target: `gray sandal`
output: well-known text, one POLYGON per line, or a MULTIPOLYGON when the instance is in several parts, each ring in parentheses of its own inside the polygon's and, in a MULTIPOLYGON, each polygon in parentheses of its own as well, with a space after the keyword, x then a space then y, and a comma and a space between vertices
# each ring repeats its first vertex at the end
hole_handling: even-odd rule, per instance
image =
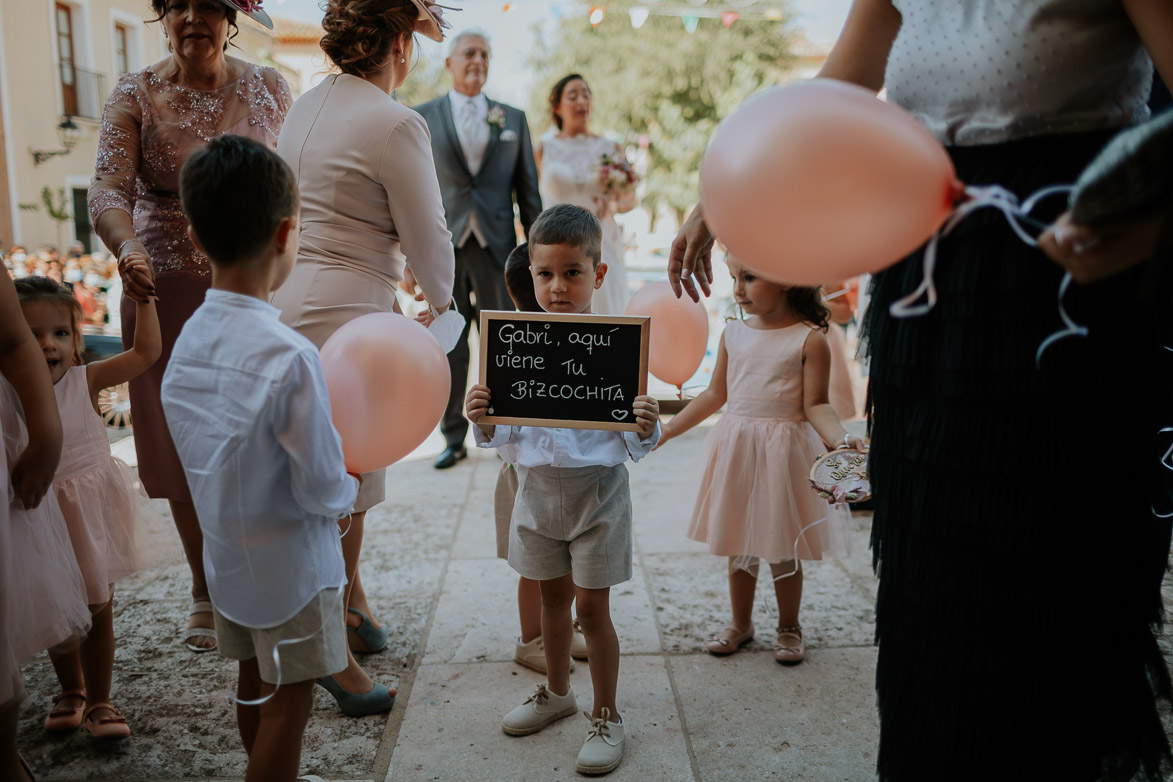
MULTIPOLYGON (((184 640, 188 649, 197 653, 201 653, 215 650, 218 644, 218 637, 215 627, 208 628, 202 627, 193 627, 184 629, 184 640), (198 637, 210 637, 215 642, 209 647, 202 647, 191 644, 191 640, 198 637)), ((204 613, 213 614, 213 604, 207 600, 198 600, 193 602, 189 617, 204 613)))

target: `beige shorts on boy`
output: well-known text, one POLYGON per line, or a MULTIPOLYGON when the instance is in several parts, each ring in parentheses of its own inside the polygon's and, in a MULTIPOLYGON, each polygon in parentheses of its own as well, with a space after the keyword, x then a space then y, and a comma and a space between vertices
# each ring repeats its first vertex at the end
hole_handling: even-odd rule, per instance
POLYGON ((217 647, 223 657, 239 661, 256 658, 262 681, 271 684, 288 684, 321 678, 344 670, 347 666, 345 622, 340 588, 322 590, 290 620, 274 627, 262 629, 245 627, 223 616, 218 610, 214 611, 215 625, 218 637, 217 647), (280 680, 272 652, 277 642, 303 639, 293 643, 283 643, 278 649, 281 669, 280 680))
POLYGON ((632 573, 632 551, 631 506, 628 473, 624 464, 608 467, 560 468, 553 467, 517 468, 519 484, 513 512, 508 553, 509 565, 522 576, 537 580, 549 580, 572 573, 574 585, 590 589, 606 588, 630 580, 632 573))
POLYGON ((508 560, 510 530, 512 515, 518 489, 518 481, 517 470, 510 463, 502 461, 494 492, 494 510, 496 533, 496 543, 497 557, 508 560))

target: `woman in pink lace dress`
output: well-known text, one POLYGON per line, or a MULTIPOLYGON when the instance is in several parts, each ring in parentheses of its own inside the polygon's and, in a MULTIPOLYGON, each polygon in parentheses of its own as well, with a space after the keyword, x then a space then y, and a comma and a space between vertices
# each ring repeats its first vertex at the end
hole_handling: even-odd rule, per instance
POLYGON ((279 73, 226 55, 230 35, 234 35, 239 11, 271 27, 271 22, 254 0, 245 12, 243 0, 149 0, 156 21, 161 22, 173 54, 152 66, 121 77, 110 95, 103 114, 94 181, 89 191, 90 218, 102 242, 118 255, 120 271, 131 258, 147 258, 153 270, 152 280, 124 274, 125 296, 122 302, 123 341, 129 350, 134 332, 135 300, 156 292, 164 346, 160 360, 146 373, 130 383, 135 442, 141 479, 151 497, 168 499, 192 574, 194 603, 184 639, 194 652, 215 648, 216 639, 202 560, 202 537, 187 484, 164 418, 160 402, 160 387, 174 342, 186 321, 203 300, 212 274, 207 260, 188 239, 178 195, 179 172, 188 155, 216 137, 232 133, 247 136, 274 147, 292 97, 279 73))

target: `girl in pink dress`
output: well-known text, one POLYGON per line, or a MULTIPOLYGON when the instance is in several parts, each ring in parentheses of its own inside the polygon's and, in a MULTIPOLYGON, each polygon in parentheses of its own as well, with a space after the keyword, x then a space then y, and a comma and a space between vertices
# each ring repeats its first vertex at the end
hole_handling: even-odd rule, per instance
POLYGON ((805 659, 805 646, 799 621, 802 586, 801 560, 820 560, 841 532, 846 510, 829 506, 808 486, 811 461, 826 450, 823 442, 863 450, 864 440, 846 433, 828 399, 831 356, 825 336, 828 316, 817 288, 791 287, 767 281, 729 259, 736 301, 748 318, 730 322, 722 337, 710 386, 664 426, 660 445, 695 426, 728 402, 727 411, 709 435, 703 454, 705 464, 688 537, 708 543, 712 553, 728 557, 733 622, 707 643, 707 650, 716 655, 732 654, 754 637, 752 613, 759 557, 771 564, 779 612, 775 660, 792 665, 805 659))
POLYGON ((113 583, 135 572, 139 566, 135 543, 135 528, 155 514, 147 499, 134 488, 138 480, 124 463, 112 457, 105 426, 97 410, 98 392, 141 375, 156 361, 161 351, 160 329, 153 299, 137 305, 133 349, 88 365, 81 364, 80 308, 69 290, 48 278, 28 277, 15 282, 21 308, 48 364, 63 428, 62 456, 53 480, 53 492, 65 519, 73 552, 85 583, 86 602, 92 615, 92 630, 78 649, 50 654, 62 689, 44 723, 47 732, 72 731, 83 723, 96 739, 122 739, 131 733, 125 719, 109 702, 114 654, 112 610, 113 583))

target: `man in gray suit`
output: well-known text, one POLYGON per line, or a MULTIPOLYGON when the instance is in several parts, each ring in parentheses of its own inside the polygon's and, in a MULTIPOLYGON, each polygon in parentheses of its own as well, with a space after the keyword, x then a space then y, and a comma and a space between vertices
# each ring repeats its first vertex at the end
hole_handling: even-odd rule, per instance
POLYGON ((468 337, 471 324, 479 318, 479 309, 513 309, 504 281, 504 263, 516 243, 513 205, 516 200, 525 234, 542 209, 531 139, 525 115, 521 110, 488 100, 481 91, 486 80, 491 52, 488 34, 476 28, 460 32, 451 39, 445 65, 454 83, 450 93, 415 108, 430 127, 432 148, 449 230, 455 246, 454 303, 467 320, 460 342, 448 355, 452 381, 449 401, 441 426, 447 445, 434 464, 439 469, 450 467, 467 456, 464 441, 468 426, 463 410, 469 360, 468 337))

